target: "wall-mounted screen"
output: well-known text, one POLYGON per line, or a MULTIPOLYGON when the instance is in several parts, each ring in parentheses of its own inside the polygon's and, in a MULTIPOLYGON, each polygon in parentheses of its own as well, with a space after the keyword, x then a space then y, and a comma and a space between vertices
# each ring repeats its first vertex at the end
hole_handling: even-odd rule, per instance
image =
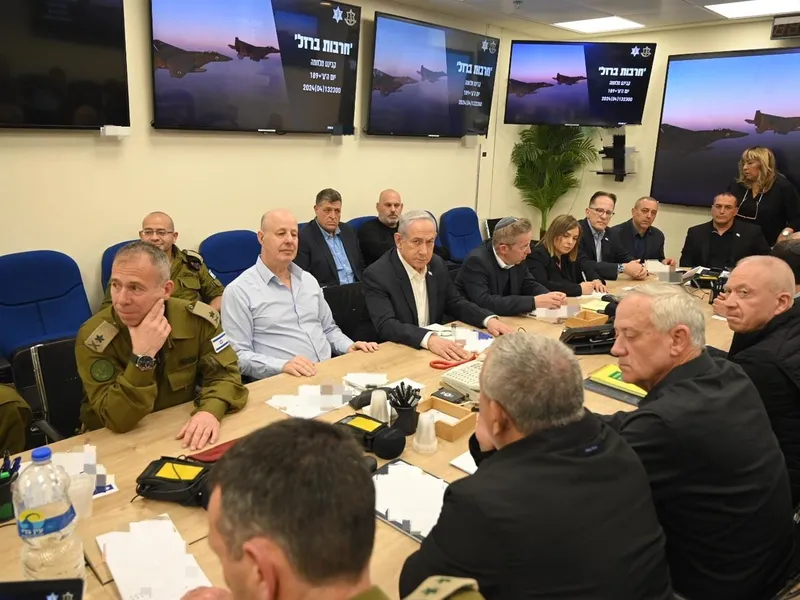
POLYGON ((625 124, 636 125, 641 123, 656 47, 655 43, 602 43, 513 41, 512 46, 504 123, 522 125, 547 124, 615 127, 625 124))
POLYGON ((154 109, 153 127, 174 129, 352 134, 361 12, 359 7, 342 3, 310 0, 151 0, 154 109))
POLYGON ((380 13, 375 14, 375 41, 367 133, 381 135, 446 137, 461 137, 465 135, 485 135, 488 129, 499 46, 499 39, 380 13))
POLYGON ((651 191, 652 196, 665 203, 709 207, 715 195, 725 190, 738 173, 738 164, 743 150, 755 146, 765 146, 774 152, 779 170, 800 188, 800 48, 669 56, 669 61, 651 191))
POLYGON ((123 6, 122 0, 0 0, 0 127, 98 129, 105 125, 130 126, 123 6))

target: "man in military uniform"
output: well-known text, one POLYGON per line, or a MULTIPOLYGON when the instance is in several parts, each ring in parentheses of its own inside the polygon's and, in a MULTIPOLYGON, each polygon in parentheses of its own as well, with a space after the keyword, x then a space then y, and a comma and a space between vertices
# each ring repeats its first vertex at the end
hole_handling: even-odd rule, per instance
MULTIPOLYGON (((175 244, 179 235, 170 216, 162 212, 154 212, 147 215, 142 222, 142 228, 139 232, 140 239, 153 245, 164 251, 171 262, 170 269, 170 277, 174 283, 172 297, 194 302, 201 301, 208 304, 218 312, 221 310, 221 299, 224 289, 222 284, 204 263, 200 254, 189 250, 181 250, 175 244)), ((112 305, 110 281, 101 308, 102 310, 112 305)))
MULTIPOLYGON (((375 537, 375 488, 361 450, 349 433, 334 425, 315 420, 287 419, 271 424, 244 437, 229 449, 214 467, 209 483, 211 494, 208 507, 209 544, 220 559, 223 576, 230 590, 206 587, 189 591, 182 600, 242 600, 254 598, 281 598, 285 600, 299 600, 305 598, 335 598, 341 600, 388 600, 388 596, 371 583, 369 564, 375 537)), ((409 597, 419 600, 482 600, 474 581, 447 577, 431 577, 409 597)))
POLYGON ((25 450, 26 431, 31 419, 31 408, 10 384, 1 384, 0 389, 0 453, 6 450, 13 454, 25 450))
POLYGON ((174 285, 169 276, 169 259, 159 248, 146 242, 132 242, 118 252, 114 260, 110 282, 112 304, 89 319, 80 329, 76 341, 77 367, 86 393, 80 416, 85 428, 93 429, 105 426, 116 432, 130 431, 146 414, 194 400, 195 409, 191 417, 177 434, 184 447, 200 448, 217 440, 221 419, 225 414, 242 408, 246 402, 248 391, 242 384, 236 356, 221 328, 219 315, 211 306, 199 301, 190 302, 171 297, 174 285), (201 387, 199 393, 194 389, 197 382, 201 387))

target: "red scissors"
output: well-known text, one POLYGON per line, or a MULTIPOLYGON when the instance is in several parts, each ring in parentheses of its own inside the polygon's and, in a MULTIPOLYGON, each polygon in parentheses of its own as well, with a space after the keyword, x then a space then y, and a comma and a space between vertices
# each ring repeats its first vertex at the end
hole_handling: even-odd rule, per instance
POLYGON ((448 361, 440 358, 434 360, 429 363, 429 366, 435 369, 443 370, 448 369, 467 363, 476 359, 478 355, 473 353, 471 357, 467 359, 459 361, 448 361))

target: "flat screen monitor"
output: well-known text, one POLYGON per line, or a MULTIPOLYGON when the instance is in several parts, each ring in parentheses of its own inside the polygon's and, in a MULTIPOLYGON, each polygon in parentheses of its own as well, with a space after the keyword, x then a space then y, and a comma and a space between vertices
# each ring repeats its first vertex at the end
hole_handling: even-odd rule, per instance
POLYGON ((651 195, 663 203, 710 207, 716 194, 726 190, 738 175, 738 164, 744 149, 755 146, 768 147, 775 154, 778 169, 800 189, 800 48, 786 48, 669 56, 668 67, 651 190, 651 195))
POLYGON ((352 134, 353 128, 361 9, 345 3, 304 0, 151 0, 153 89, 154 95, 154 127, 170 129, 352 134))
POLYGON ((123 0, 0 0, 0 127, 98 129, 105 125, 130 126, 123 6, 123 0))
POLYGON ((375 13, 375 39, 367 133, 380 135, 447 137, 462 137, 466 135, 486 135, 489 123, 499 45, 499 39, 381 13, 375 13))
POLYGON ((641 124, 656 48, 655 43, 556 42, 512 41, 505 115, 505 124, 528 125, 571 125, 609 127, 641 124))

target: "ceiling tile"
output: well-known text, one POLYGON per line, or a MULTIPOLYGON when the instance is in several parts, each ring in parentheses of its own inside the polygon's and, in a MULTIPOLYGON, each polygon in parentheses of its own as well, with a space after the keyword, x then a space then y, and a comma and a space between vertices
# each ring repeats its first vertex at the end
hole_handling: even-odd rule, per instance
POLYGON ((675 7, 686 6, 684 0, 577 0, 579 4, 592 9, 609 13, 618 16, 623 16, 629 14, 637 14, 653 12, 658 12, 675 7))
POLYGON ((681 7, 666 9, 661 11, 643 12, 627 15, 625 17, 638 22, 648 27, 663 27, 679 25, 687 25, 718 20, 722 21, 726 20, 720 16, 701 8, 685 5, 681 7))

